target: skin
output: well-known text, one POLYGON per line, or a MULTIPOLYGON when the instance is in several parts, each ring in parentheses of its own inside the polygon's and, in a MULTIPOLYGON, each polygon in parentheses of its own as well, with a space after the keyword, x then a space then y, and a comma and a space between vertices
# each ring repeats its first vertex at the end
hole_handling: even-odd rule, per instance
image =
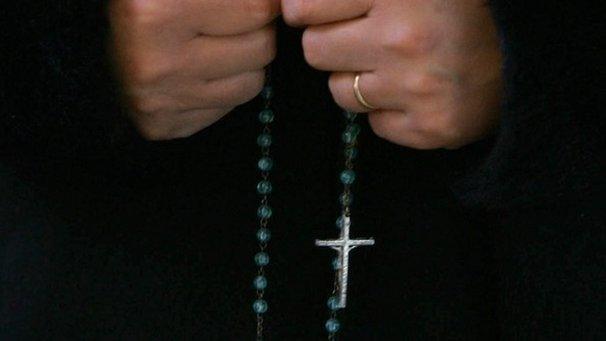
POLYGON ((482 0, 283 0, 146 0, 114 0, 111 13, 115 37, 116 60, 122 75, 135 122, 144 136, 151 139, 168 139, 188 136, 210 125, 238 105, 250 100, 261 91, 263 69, 275 56, 275 32, 270 22, 281 12, 287 24, 305 29, 302 41, 306 61, 315 69, 331 72, 329 87, 336 103, 348 111, 368 112, 369 124, 378 136, 400 145, 418 149, 457 148, 478 140, 489 134, 498 121, 502 90, 501 55, 496 29, 487 7, 482 0), (356 73, 361 73, 360 88, 365 98, 376 110, 365 108, 355 98, 352 87, 356 73))
POLYGON ((187 137, 211 125, 237 106, 251 100, 261 91, 264 81, 264 69, 274 58, 276 52, 274 19, 280 14, 280 0, 111 0, 109 8, 109 14, 113 35, 112 45, 115 62, 131 117, 142 136, 150 140, 163 140, 187 137))

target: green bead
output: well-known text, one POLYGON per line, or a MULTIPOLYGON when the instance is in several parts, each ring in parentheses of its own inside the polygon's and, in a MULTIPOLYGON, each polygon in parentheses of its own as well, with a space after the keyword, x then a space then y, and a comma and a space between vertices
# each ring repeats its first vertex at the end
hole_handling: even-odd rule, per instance
POLYGON ((349 206, 353 204, 353 194, 351 193, 347 194, 343 193, 345 194, 341 194, 339 198, 339 202, 344 206, 349 206))
POLYGON ((355 123, 350 123, 346 128, 345 130, 350 132, 351 133, 356 136, 358 136, 361 130, 360 125, 355 123))
POLYGON ((357 124, 353 124, 353 123, 348 125, 342 135, 342 139, 344 143, 349 144, 350 144, 354 143, 358 136, 360 132, 360 126, 357 124))
POLYGON ((257 235, 256 235, 259 242, 263 242, 264 243, 268 242, 271 238, 271 233, 269 229, 265 228, 261 228, 257 231, 257 235))
POLYGON ((273 92, 273 87, 269 86, 265 86, 262 91, 261 94, 262 98, 266 99, 267 100, 273 98, 274 90, 273 92))
POLYGON ((267 147, 271 146, 272 142, 272 138, 270 134, 264 133, 260 135, 259 135, 257 139, 257 144, 262 147, 267 147))
POLYGON ((334 318, 330 318, 332 319, 327 320, 326 325, 325 323, 326 330, 330 333, 336 333, 340 328, 340 324, 338 320, 334 318))
POLYGON ((347 144, 352 144, 355 140, 356 138, 349 132, 346 131, 342 133, 342 141, 347 144))
POLYGON ((354 183, 356 176, 355 172, 352 170, 344 170, 340 175, 340 179, 342 183, 346 185, 350 185, 354 183))
POLYGON ((257 186, 257 192, 262 195, 265 195, 271 193, 273 189, 273 187, 270 181, 266 180, 263 180, 259 182, 257 186))
POLYGON ((263 109, 259 114, 259 121, 264 124, 267 124, 273 122, 274 118, 274 114, 273 110, 269 109, 263 109))
POLYGON ((262 157, 258 162, 258 168, 262 171, 270 171, 273 167, 273 160, 269 157, 262 157))
POLYGON ((358 115, 359 114, 347 111, 345 111, 343 112, 345 118, 350 121, 354 121, 357 117, 358 115))
POLYGON ((256 265, 261 266, 265 266, 269 264, 269 256, 267 253, 263 252, 260 252, 256 254, 254 258, 256 265))
POLYGON ((268 309, 268 305, 266 301, 262 299, 257 299, 253 304, 253 309, 255 313, 260 314, 266 313, 268 309))
POLYGON ((265 276, 260 276, 262 275, 258 276, 254 279, 253 284, 254 288, 258 290, 264 290, 267 286, 268 282, 265 276))
POLYGON ((262 219, 267 219, 271 217, 273 213, 273 212, 270 206, 266 205, 262 205, 258 208, 257 212, 257 216, 262 219))
POLYGON ((358 153, 358 149, 353 147, 349 148, 346 148, 345 151, 345 157, 349 159, 353 159, 357 158, 358 153))
POLYGON ((339 309, 339 305, 340 301, 338 297, 334 296, 333 296, 329 298, 327 302, 327 305, 329 309, 334 311, 339 309))

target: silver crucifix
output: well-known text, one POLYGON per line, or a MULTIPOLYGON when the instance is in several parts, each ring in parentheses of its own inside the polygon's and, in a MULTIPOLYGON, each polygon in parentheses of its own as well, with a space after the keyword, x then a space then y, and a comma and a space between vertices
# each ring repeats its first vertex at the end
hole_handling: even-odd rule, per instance
POLYGON ((353 249, 359 246, 374 245, 375 242, 373 238, 367 239, 350 239, 349 235, 351 224, 351 220, 349 216, 344 215, 340 238, 336 240, 316 240, 316 246, 321 246, 330 247, 338 252, 339 267, 338 272, 339 294, 339 300, 337 308, 346 308, 349 259, 349 252, 353 249))

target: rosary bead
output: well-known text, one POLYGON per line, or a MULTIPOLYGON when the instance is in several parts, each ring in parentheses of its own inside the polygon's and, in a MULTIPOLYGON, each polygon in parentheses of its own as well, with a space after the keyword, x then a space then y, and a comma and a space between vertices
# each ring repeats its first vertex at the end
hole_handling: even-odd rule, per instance
POLYGON ((345 157, 349 159, 354 159, 357 157, 358 153, 358 152, 357 148, 352 147, 350 148, 345 149, 345 157))
POLYGON ((329 333, 336 333, 340 328, 340 324, 338 320, 334 318, 332 318, 328 320, 325 325, 326 329, 329 333))
POLYGON ((264 276, 258 276, 254 279, 253 284, 256 290, 262 290, 266 289, 268 283, 266 277, 264 276))
POLYGON ((327 304, 327 305, 329 309, 334 311, 339 309, 339 298, 336 296, 332 296, 328 299, 327 304))
POLYGON ((352 204, 353 202, 353 194, 351 193, 347 193, 349 194, 342 193, 339 198, 339 202, 344 206, 348 206, 352 204))
POLYGON ((258 162, 258 168, 262 171, 270 171, 273 167, 273 160, 269 157, 262 157, 258 162))
POLYGON ((255 263, 259 266, 265 266, 269 264, 269 256, 267 253, 263 252, 260 252, 255 255, 255 263))
POLYGON ((349 124, 348 124, 345 130, 349 132, 356 137, 358 136, 361 130, 360 125, 355 123, 351 123, 349 124))
POLYGON ((348 121, 354 121, 357 117, 357 113, 350 112, 348 111, 344 111, 343 113, 345 117, 348 121))
POLYGON ((352 170, 346 170, 341 173, 340 178, 341 182, 346 185, 352 185, 355 180, 356 176, 354 171, 352 170))
POLYGON ((270 206, 266 205, 262 205, 258 208, 257 213, 258 217, 263 219, 267 219, 271 217, 273 213, 273 212, 270 206))
POLYGON ((261 147, 267 147, 271 146, 272 142, 272 138, 270 134, 264 133, 260 135, 259 135, 257 139, 257 144, 261 147))
POLYGON ((262 98, 266 100, 272 99, 274 94, 273 87, 269 86, 265 86, 262 91, 261 94, 262 98))
POLYGON ((271 233, 269 229, 265 228, 260 228, 257 233, 257 237, 258 241, 264 243, 269 241, 271 237, 271 233))
POLYGON ((358 136, 360 132, 360 126, 357 124, 349 124, 346 128, 342 135, 342 139, 344 143, 349 144, 350 144, 354 143, 358 136))
POLYGON ((259 299, 255 301, 253 305, 253 310, 258 314, 262 314, 268 311, 268 305, 266 301, 261 299, 259 299))
POLYGON ((262 195, 265 195, 271 193, 273 189, 271 182, 267 180, 263 180, 259 182, 257 186, 257 192, 262 195))
POLYGON ((258 118, 261 123, 266 124, 273 122, 274 118, 274 114, 273 110, 269 109, 265 109, 261 111, 258 118))
POLYGON ((355 137, 349 132, 345 131, 342 135, 342 141, 347 144, 351 144, 355 141, 355 137))

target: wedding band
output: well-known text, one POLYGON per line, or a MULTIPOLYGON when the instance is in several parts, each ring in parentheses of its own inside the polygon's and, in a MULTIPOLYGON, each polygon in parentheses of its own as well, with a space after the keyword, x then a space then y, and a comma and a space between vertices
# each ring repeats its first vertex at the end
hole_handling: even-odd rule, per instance
POLYGON ((361 75, 359 72, 355 77, 353 87, 354 94, 357 100, 361 105, 370 110, 376 110, 377 108, 369 104, 365 99, 361 92, 360 87, 360 79, 361 75))

